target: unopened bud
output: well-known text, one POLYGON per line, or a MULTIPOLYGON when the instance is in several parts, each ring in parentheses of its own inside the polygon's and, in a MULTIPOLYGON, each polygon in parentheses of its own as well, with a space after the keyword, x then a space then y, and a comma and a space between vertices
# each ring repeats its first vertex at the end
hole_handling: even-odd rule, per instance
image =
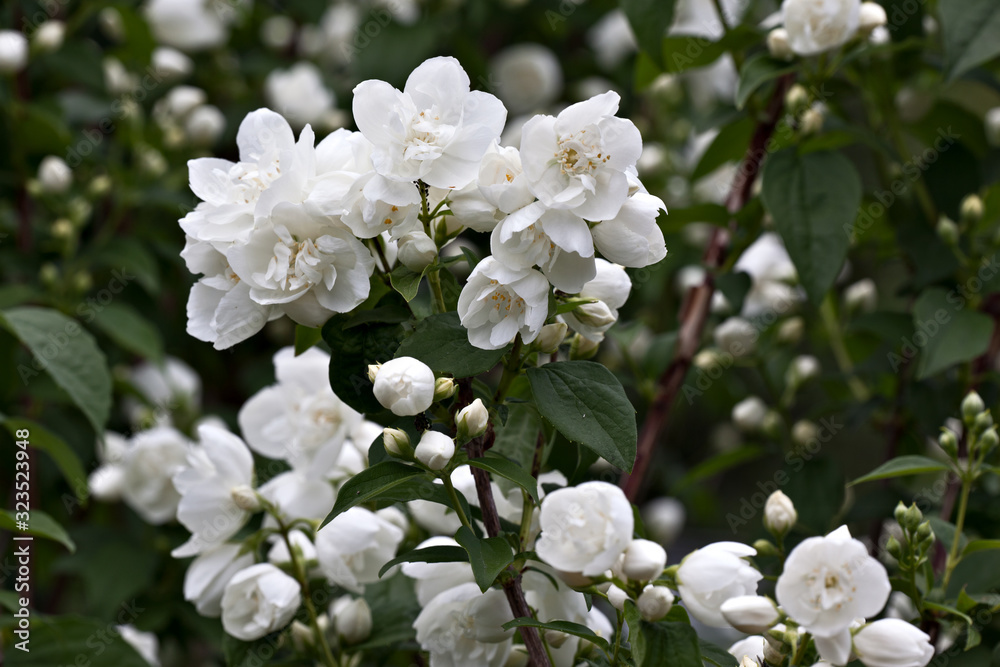
POLYGON ((951 430, 944 429, 938 439, 938 442, 941 447, 950 457, 954 458, 957 454, 958 443, 955 435, 951 430))
POLYGON ((885 10, 878 2, 862 2, 859 11, 859 19, 858 30, 860 34, 867 35, 879 27, 886 25, 888 18, 885 10))
POLYGON ((551 354, 555 353, 566 336, 569 327, 563 322, 557 322, 543 326, 536 341, 539 351, 545 354, 551 354))
POLYGON ((824 120, 824 115, 822 111, 815 106, 804 111, 799 121, 800 125, 800 129, 803 135, 811 135, 819 132, 823 128, 824 120))
POLYGON ((1000 439, 995 429, 988 429, 982 433, 977 443, 977 455, 980 451, 984 451, 987 455, 1000 444, 1000 439))
POLYGON ((964 222, 974 224, 979 222, 983 215, 984 211, 984 204, 982 199, 976 194, 971 194, 964 199, 961 205, 961 217, 964 222))
POLYGON ((936 226, 936 234, 948 245, 953 246, 957 244, 959 239, 959 230, 955 222, 946 217, 942 216, 936 226))
POLYGON ((923 515, 921 511, 914 502, 910 507, 908 507, 904 515, 904 520, 903 527, 912 532, 915 532, 923 521, 923 515))
POLYGON ((95 197, 99 197, 102 196, 110 191, 112 184, 111 178, 106 173, 93 178, 90 183, 88 189, 90 194, 95 197))
POLYGON ((644 620, 651 622, 655 622, 660 620, 666 616, 672 608, 674 601, 674 596, 671 590, 665 586, 646 585, 637 600, 637 605, 644 620))
POLYGON ((759 539, 753 543, 752 547, 756 550, 758 555, 763 556, 778 556, 780 553, 776 546, 768 540, 764 539, 759 539))
POLYGON ((448 465, 455 454, 455 441, 447 435, 438 431, 428 430, 423 433, 414 451, 414 455, 416 459, 432 470, 437 471, 443 470, 448 465))
POLYGON ((377 375, 381 367, 381 364, 372 364, 368 365, 367 374, 370 381, 374 383, 377 375))
POLYGON ((582 324, 595 329, 605 329, 616 322, 617 318, 608 306, 602 301, 596 301, 596 302, 584 304, 573 311, 574 317, 582 324))
POLYGON ((600 341, 594 341, 577 333, 572 339, 570 351, 570 360, 584 360, 592 358, 597 352, 600 345, 600 341))
POLYGON ((436 378, 434 390, 434 401, 440 401, 449 398, 456 392, 457 388, 452 378, 442 377, 443 378, 436 378))
POLYGON ((481 399, 477 398, 471 404, 460 410, 456 417, 456 424, 458 428, 459 438, 462 440, 479 436, 486 430, 489 420, 489 413, 481 399))
POLYGON ((972 431, 977 435, 983 433, 988 429, 993 426, 993 419, 991 413, 988 411, 983 411, 974 419, 972 431))
POLYGON ((985 410, 985 403, 979 394, 975 391, 971 391, 963 400, 961 404, 961 411, 964 420, 969 423, 973 422, 979 414, 985 410))
POLYGON ((785 535, 795 524, 798 518, 796 510, 790 498, 778 489, 768 497, 764 509, 764 524, 768 531, 777 537, 785 535))
POLYGON ((331 606, 331 613, 337 634, 348 644, 354 644, 364 641, 370 636, 373 624, 372 613, 367 601, 363 598, 352 598, 345 596, 335 601, 331 606))
POLYGON ((800 420, 792 426, 791 436, 794 443, 800 447, 804 447, 818 440, 820 429, 815 423, 809 420, 800 420))
POLYGON ((929 522, 930 521, 925 521, 919 525, 916 534, 918 541, 924 541, 929 538, 933 538, 934 534, 929 522))
POLYGON ((794 344, 800 341, 805 331, 805 321, 800 317, 792 317, 782 322, 778 329, 778 340, 783 343, 794 344))
POLYGON ((51 231, 52 236, 57 239, 66 240, 72 237, 73 233, 74 227, 71 221, 65 218, 60 218, 55 221, 52 226, 51 231))
POLYGON ((888 554, 897 560, 901 559, 902 553, 902 548, 899 542, 895 536, 890 535, 886 543, 886 550, 888 554))
POLYGON ((790 60, 794 58, 794 53, 790 45, 788 31, 783 28, 775 28, 769 32, 766 40, 768 49, 772 57, 783 60, 790 60))
POLYGON ((545 633, 545 639, 549 646, 556 649, 560 648, 569 638, 568 634, 564 632, 556 630, 547 630, 545 633))
POLYGON ((606 593, 609 603, 616 609, 620 611, 624 610, 625 601, 629 599, 628 593, 614 584, 611 584, 606 593))
POLYGON ((383 442, 386 452, 392 456, 400 458, 409 459, 413 458, 413 451, 410 439, 407 433, 400 429, 386 427, 383 432, 383 442))
POLYGON ((789 88, 785 98, 785 104, 788 110, 794 113, 806 107, 810 100, 809 92, 800 84, 795 84, 789 88))
POLYGON ((232 499, 238 508, 246 511, 255 512, 261 510, 261 504, 256 492, 252 488, 247 485, 240 485, 231 489, 231 495, 232 499))

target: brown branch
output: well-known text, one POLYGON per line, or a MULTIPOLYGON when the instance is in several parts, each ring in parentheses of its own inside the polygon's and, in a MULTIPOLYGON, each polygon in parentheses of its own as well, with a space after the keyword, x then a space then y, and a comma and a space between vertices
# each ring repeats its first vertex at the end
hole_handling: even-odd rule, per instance
MULTIPOLYGON (((667 423, 671 409, 698 349, 715 289, 713 272, 721 266, 725 258, 730 238, 736 227, 735 217, 731 217, 728 229, 715 228, 703 258, 706 276, 702 283, 689 289, 684 299, 679 316, 681 322, 673 359, 658 381, 656 393, 650 406, 638 438, 637 453, 632 473, 622 476, 620 483, 630 501, 635 501, 639 494, 652 459, 655 447, 667 423)), ((784 97, 794 78, 790 73, 779 79, 764 116, 758 123, 743 160, 735 176, 726 200, 726 209, 733 216, 742 209, 750 198, 752 188, 768 150, 767 145, 779 122, 784 106, 784 97)))

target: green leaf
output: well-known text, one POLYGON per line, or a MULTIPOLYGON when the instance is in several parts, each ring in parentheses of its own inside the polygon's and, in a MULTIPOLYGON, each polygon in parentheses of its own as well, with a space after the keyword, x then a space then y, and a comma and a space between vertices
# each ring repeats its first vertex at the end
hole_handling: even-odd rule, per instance
MULTIPOLYGON (((491 451, 517 462, 523 468, 530 468, 534 455, 539 431, 542 427, 542 423, 536 410, 530 403, 515 403, 510 405, 508 419, 504 425, 495 425, 496 437, 491 451)), ((499 484, 506 492, 505 481, 499 484)))
POLYGON ((131 306, 121 303, 111 303, 98 312, 92 324, 104 333, 120 347, 148 359, 156 361, 162 360, 164 353, 162 336, 156 327, 131 306))
POLYGON ((589 361, 564 361, 527 369, 527 375, 539 413, 569 440, 585 446, 617 467, 630 472, 636 455, 637 433, 635 411, 617 378, 605 366, 589 361))
MULTIPOLYGON (((51 667, 55 665, 113 665, 117 667, 149 667, 148 663, 115 629, 115 625, 107 620, 71 615, 41 617, 36 615, 31 619, 29 652, 19 651, 12 644, 5 647, 5 664, 9 667, 51 667), (87 658, 86 662, 80 662, 81 657, 87 658)), ((134 622, 135 616, 127 613, 119 616, 118 620, 123 623, 134 622)), ((137 614, 139 609, 133 606, 131 614, 137 614)), ((131 607, 122 607, 125 611, 131 607)))
POLYGON ((397 357, 408 356, 418 359, 426 364, 437 373, 451 375, 456 378, 469 377, 490 370, 499 362, 509 347, 498 350, 480 350, 469 343, 467 330, 462 326, 457 312, 449 312, 430 316, 418 323, 412 335, 402 341, 396 353, 397 357))
POLYGON ((963 308, 965 300, 954 291, 948 292, 941 288, 933 288, 923 292, 914 305, 913 316, 915 331, 912 340, 921 349, 917 378, 921 380, 932 376, 954 365, 974 359, 985 353, 988 349, 994 326, 992 320, 988 315, 963 308), (921 339, 925 343, 920 346, 921 339))
MULTIPOLYGON (((156 259, 138 239, 125 237, 113 239, 92 256, 85 259, 96 265, 110 269, 111 279, 105 288, 109 291, 121 290, 133 281, 137 282, 150 294, 158 294, 160 287, 160 276, 156 259)), ((87 316, 91 313, 96 314, 101 305, 92 302, 78 306, 77 313, 86 321, 90 321, 87 316)))
MULTIPOLYGON (((328 320, 321 330, 323 338, 330 348, 330 384, 335 394, 352 408, 362 413, 374 413, 384 410, 372 392, 372 383, 368 377, 368 365, 387 361, 393 358, 404 328, 398 323, 372 322, 358 324, 352 320, 363 313, 337 315, 328 320)), ((390 294, 384 298, 383 302, 394 297, 390 294)))
MULTIPOLYGON (((691 175, 691 180, 696 181, 710 174, 727 163, 736 161, 743 157, 747 145, 750 141, 756 125, 753 118, 747 117, 742 117, 724 126, 715 137, 705 151, 691 175)), ((723 208, 721 224, 728 224, 729 213, 723 208)))
POLYGON ((966 545, 961 554, 963 558, 966 556, 977 552, 1000 549, 1000 540, 994 539, 983 539, 981 540, 975 540, 971 541, 966 545))
POLYGON ((947 464, 924 456, 912 455, 906 455, 888 461, 869 473, 850 482, 848 486, 851 486, 870 481, 935 472, 946 471, 951 467, 947 464))
POLYGON ((417 295, 421 281, 426 272, 417 273, 411 270, 402 264, 398 264, 390 273, 390 280, 393 287, 407 302, 411 301, 417 295))
POLYGON ((296 324, 295 333, 294 346, 295 356, 299 356, 322 340, 322 329, 318 327, 314 328, 296 324))
POLYGON ((621 7, 627 18, 641 50, 645 52, 662 64, 662 41, 667 30, 673 22, 676 0, 622 0, 621 7))
POLYGON ((849 246, 849 233, 855 220, 862 193, 861 181, 853 165, 841 154, 834 152, 812 152, 802 156, 793 147, 769 156, 764 167, 762 197, 765 205, 772 215, 805 290, 814 304, 819 304, 842 268, 849 246))
POLYGON ((424 470, 394 460, 384 461, 362 471, 344 483, 338 493, 334 507, 324 520, 322 525, 326 525, 334 518, 345 511, 360 504, 368 503, 403 483, 413 478, 428 475, 424 470))
POLYGON ((607 641, 585 625, 568 621, 561 621, 541 622, 533 618, 521 617, 505 623, 502 627, 506 630, 523 627, 531 627, 546 630, 552 630, 580 637, 593 643, 605 651, 610 651, 610 646, 607 641))
POLYGON ((478 538, 468 526, 461 526, 454 537, 466 550, 476 582, 483 592, 487 591, 493 584, 500 573, 512 562, 514 554, 510 544, 502 537, 478 538))
POLYGON ((694 35, 679 35, 666 37, 662 42, 664 70, 669 73, 677 73, 712 64, 729 50, 739 51, 761 42, 761 36, 756 30, 747 26, 737 26, 719 41, 712 41, 705 37, 694 35))
POLYGON ((281 632, 273 632, 255 640, 247 642, 225 634, 223 640, 223 650, 227 667, 255 667, 262 664, 262 656, 274 656, 281 637, 281 632))
POLYGON ((17 418, 9 418, 4 421, 4 426, 15 439, 20 439, 15 435, 18 430, 27 430, 30 436, 26 438, 30 446, 45 452, 53 459, 67 483, 82 503, 88 498, 87 476, 82 463, 77 455, 61 437, 50 431, 40 424, 29 420, 17 418))
POLYGON ((85 415, 97 433, 101 433, 110 413, 112 394, 112 384, 105 357, 92 336, 76 321, 54 310, 36 307, 19 307, 0 312, 0 324, 27 346, 33 356, 31 364, 21 364, 16 371, 26 385, 44 369, 58 386, 64 390, 85 415))
POLYGON ((515 483, 527 492, 537 504, 538 502, 537 480, 526 469, 502 456, 491 451, 487 451, 483 458, 470 458, 468 462, 471 466, 486 470, 494 475, 505 478, 515 483))
POLYGON ((698 636, 689 623, 677 622, 667 622, 653 623, 643 622, 641 635, 644 645, 644 655, 641 663, 637 662, 640 667, 659 667, 665 665, 681 667, 701 667, 703 663, 698 636))
POLYGON ((1000 30, 1000 5, 994 0, 966 0, 962 2, 941 2, 938 7, 942 28, 945 56, 945 69, 949 79, 953 80, 968 71, 1000 55, 1000 41, 996 38, 1000 30))
POLYGON ((19 535, 28 535, 47 539, 58 542, 63 545, 71 552, 75 552, 76 546, 63 527, 56 522, 52 517, 40 510, 29 510, 28 529, 23 531, 18 527, 14 512, 7 510, 0 510, 0 529, 19 535))
POLYGON ((736 95, 736 105, 738 109, 742 109, 752 94, 764 84, 796 70, 796 66, 786 61, 776 59, 765 53, 761 53, 746 61, 740 73, 740 78, 736 95))
POLYGON ((398 564, 412 562, 434 563, 451 562, 468 562, 469 558, 468 552, 463 547, 444 545, 440 546, 434 546, 411 550, 395 558, 383 565, 379 572, 379 579, 390 569, 398 564))
POLYGON ((703 660, 717 667, 738 667, 739 661, 725 649, 707 641, 699 638, 699 649, 703 660))

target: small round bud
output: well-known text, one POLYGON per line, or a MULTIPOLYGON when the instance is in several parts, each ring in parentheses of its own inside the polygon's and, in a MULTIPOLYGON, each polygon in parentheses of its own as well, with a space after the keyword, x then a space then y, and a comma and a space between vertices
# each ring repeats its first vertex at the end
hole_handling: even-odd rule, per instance
POLYGON ((188 116, 183 127, 187 137, 192 144, 202 146, 209 146, 215 143, 226 127, 225 115, 214 105, 203 105, 194 109, 188 116))
POLYGON ((254 489, 246 485, 240 485, 231 489, 230 493, 233 501, 237 507, 245 511, 256 512, 261 509, 261 502, 254 489))
POLYGON ((781 60, 790 60, 794 58, 794 53, 790 45, 788 31, 783 28, 775 28, 769 32, 766 40, 768 50, 771 56, 781 60))
POLYGON ((336 600, 331 606, 330 612, 333 619, 336 632, 347 644, 354 644, 364 641, 370 636, 373 624, 372 613, 367 601, 362 597, 354 598, 345 596, 336 600))
POLYGON ((383 442, 386 452, 392 456, 400 458, 409 459, 413 458, 413 450, 409 436, 404 430, 387 427, 383 431, 383 442))
POLYGON ((960 234, 958 227, 955 222, 946 217, 942 216, 939 220, 936 226, 936 233, 948 246, 953 246, 958 243, 960 234))
POLYGON ((416 459, 432 470, 437 471, 444 469, 455 455, 455 445, 454 440, 445 434, 437 431, 429 430, 423 433, 414 451, 414 455, 416 459))
POLYGON ((804 447, 817 440, 819 436, 820 429, 815 423, 809 420, 800 420, 793 425, 791 433, 793 442, 800 447, 804 447))
POLYGON ((923 515, 921 511, 914 502, 910 507, 908 507, 904 515, 903 527, 911 532, 915 532, 923 521, 923 515))
POLYGON ((988 429, 993 426, 993 419, 991 413, 988 411, 984 411, 974 418, 972 429, 974 433, 978 435, 985 432, 988 429))
POLYGON ((602 301, 599 300, 592 303, 587 303, 580 306, 573 311, 574 317, 582 324, 595 329, 604 329, 609 327, 617 321, 615 313, 602 301))
POLYGON ((373 383, 373 393, 382 406, 387 408, 398 416, 412 416, 422 413, 432 405, 436 388, 436 383, 433 372, 426 364, 412 357, 400 357, 382 364, 378 370, 373 383))
POLYGON ((929 522, 930 521, 923 521, 918 527, 916 533, 918 540, 923 541, 929 538, 933 538, 934 534, 929 522))
POLYGON ((458 428, 459 438, 463 440, 476 437, 482 434, 486 430, 489 420, 489 413, 481 399, 477 398, 467 406, 460 410, 456 416, 456 424, 458 428))
POLYGON ((73 235, 74 227, 71 221, 65 218, 60 218, 55 221, 52 226, 51 231, 52 236, 57 239, 64 240, 70 239, 73 235))
POLYGON ((415 273, 420 273, 437 258, 438 249, 433 239, 421 230, 417 230, 403 235, 398 242, 398 259, 402 264, 415 273))
POLYGON ((786 384, 796 388, 807 381, 816 377, 820 374, 821 368, 819 361, 816 357, 809 355, 801 355, 794 358, 786 371, 785 378, 786 384))
POLYGON ((756 328, 746 319, 739 317, 730 317, 720 324, 713 333, 714 341, 719 348, 737 358, 751 355, 756 349, 756 342, 759 334, 756 328))
POLYGON ((550 647, 558 649, 569 639, 569 634, 556 630, 546 630, 544 635, 547 643, 550 647))
POLYGON ((457 389, 457 387, 452 378, 443 377, 435 379, 434 396, 433 394, 434 401, 440 401, 453 396, 457 389))
POLYGON ((73 287, 77 292, 84 293, 89 291, 93 286, 93 280, 91 274, 84 270, 80 270, 73 277, 73 287))
POLYGON ((881 5, 876 2, 862 2, 859 11, 859 19, 858 30, 860 34, 867 35, 879 27, 886 25, 888 18, 885 10, 881 5))
POLYGON ((890 535, 886 543, 886 552, 898 561, 901 557, 902 553, 902 548, 900 543, 895 536, 890 535))
POLYGON ((982 433, 976 445, 977 449, 977 454, 983 450, 988 453, 990 452, 1000 444, 1000 439, 995 429, 988 429, 982 433))
POLYGON ((995 107, 986 112, 984 121, 987 140, 993 147, 1000 147, 1000 107, 995 107))
POLYGON ((950 457, 954 458, 957 454, 958 443, 956 436, 951 430, 943 429, 941 434, 938 439, 938 442, 941 447, 950 457))
POLYGON ((570 350, 570 360, 586 360, 592 358, 597 352, 600 345, 600 341, 596 341, 586 338, 577 333, 572 339, 570 350))
POLYGON ((24 68, 28 59, 28 43, 25 37, 17 30, 0 30, 0 73, 8 74, 17 72, 24 68))
POLYGON ((785 96, 785 105, 788 110, 794 113, 806 107, 810 101, 810 96, 806 88, 799 84, 794 84, 789 89, 785 96))
POLYGON ((726 621, 736 629, 749 634, 762 634, 777 623, 780 618, 780 614, 774 602, 765 596, 751 595, 743 595, 730 598, 721 604, 720 610, 726 621))
POLYGON ((65 23, 57 20, 47 20, 40 25, 32 36, 32 40, 36 49, 41 52, 52 52, 57 50, 62 46, 65 36, 65 23))
POLYGON ((961 217, 964 222, 974 224, 979 222, 983 215, 984 211, 984 204, 982 199, 976 194, 971 194, 964 199, 961 205, 961 217))
POLYGON ((753 543, 753 547, 757 552, 758 555, 763 556, 776 556, 780 554, 778 548, 771 541, 764 539, 759 539, 753 543))
POLYGON ((552 324, 544 325, 541 330, 535 342, 541 352, 545 354, 554 354, 557 350, 566 336, 568 329, 567 323, 562 322, 557 322, 552 324))
POLYGON ((785 535, 797 522, 797 512, 790 498, 778 489, 768 497, 764 509, 764 524, 768 531, 777 537, 785 535))
POLYGON ((377 375, 381 367, 381 364, 369 364, 367 371, 367 375, 370 381, 374 383, 377 375))
POLYGON ((743 400, 734 406, 731 414, 731 418, 734 424, 741 430, 745 432, 753 432, 759 430, 763 427, 765 421, 768 413, 768 407, 760 397, 752 396, 743 400))
POLYGON ((824 115, 822 111, 816 107, 812 107, 803 112, 799 120, 800 130, 803 135, 810 135, 815 134, 822 130, 824 122, 824 115))
POLYGON ((775 438, 780 437, 781 432, 784 424, 784 420, 779 412, 775 410, 769 410, 765 418, 761 429, 763 433, 769 437, 775 438))
POLYGON ((50 286, 56 283, 61 275, 56 265, 50 262, 47 262, 41 266, 39 272, 39 280, 43 285, 50 286))
POLYGON ((606 593, 609 603, 615 608, 620 611, 624 610, 625 601, 629 599, 628 593, 614 584, 611 584, 606 593))
POLYGON ((966 422, 972 422, 981 413, 985 410, 985 403, 979 394, 972 390, 963 400, 961 404, 961 410, 963 418, 966 422))
POLYGON ((105 174, 94 177, 88 186, 88 190, 91 195, 95 197, 99 197, 106 194, 110 191, 112 184, 111 178, 105 174))
POLYGON ((629 580, 638 581, 646 581, 653 580, 659 577, 666 565, 667 559, 667 553, 660 544, 644 539, 635 539, 629 544, 624 553, 621 571, 629 580))
POLYGON ((660 620, 668 614, 672 607, 675 599, 671 590, 665 586, 646 585, 637 600, 637 606, 644 620, 651 622, 655 622, 660 620))
POLYGON ((68 190, 72 184, 73 176, 72 171, 65 161, 56 156, 50 155, 42 159, 38 171, 38 181, 43 191, 52 194, 62 193, 68 190))
POLYGON ((799 317, 792 317, 782 322, 778 329, 777 337, 779 341, 783 343, 794 344, 800 341, 804 333, 805 325, 803 318, 799 317))
POLYGON ((845 304, 849 310, 864 312, 872 312, 877 306, 878 297, 876 285, 873 280, 866 278, 850 285, 844 290, 844 298, 845 304))
POLYGON ((98 23, 101 29, 108 38, 114 41, 120 41, 124 38, 125 34, 123 19, 119 11, 113 7, 106 7, 99 12, 98 19, 98 23))

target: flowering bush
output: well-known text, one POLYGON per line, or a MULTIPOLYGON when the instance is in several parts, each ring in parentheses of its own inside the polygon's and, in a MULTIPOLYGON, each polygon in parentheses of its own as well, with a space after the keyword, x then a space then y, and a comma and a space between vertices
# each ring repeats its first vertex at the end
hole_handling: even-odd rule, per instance
POLYGON ((4 140, 0 209, 0 325, 7 372, 0 397, 11 506, 0 509, 4 665, 320 665, 765 667, 983 665, 998 657, 997 428, 993 420, 1000 352, 996 163, 1000 144, 999 48, 987 38, 1000 13, 990 0, 962 3, 840 0, 503 3, 497 6, 389 0, 287 3, 149 0, 143 2, 13 3, 12 28, 0 31, 4 140))

